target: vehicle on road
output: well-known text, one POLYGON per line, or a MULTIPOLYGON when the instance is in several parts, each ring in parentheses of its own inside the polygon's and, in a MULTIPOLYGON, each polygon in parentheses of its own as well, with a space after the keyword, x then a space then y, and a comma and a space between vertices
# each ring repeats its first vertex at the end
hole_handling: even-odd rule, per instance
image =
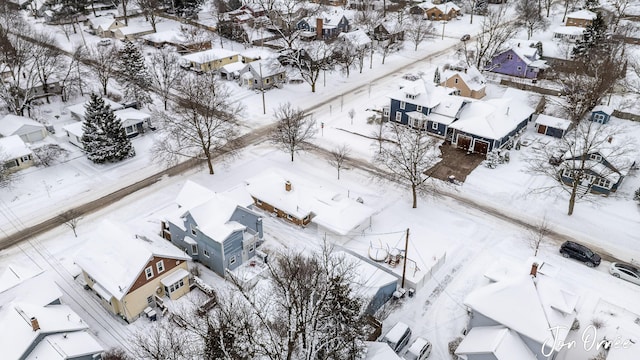
POLYGON ((470 39, 470 35, 468 34, 466 34, 462 36, 460 40, 464 42, 465 41, 471 40, 470 39))
POLYGON ((640 269, 634 266, 624 263, 614 262, 610 265, 609 270, 610 274, 618 278, 631 282, 635 284, 640 285, 640 269))
POLYGON ((403 79, 411 81, 415 81, 419 79, 420 77, 417 75, 411 73, 407 73, 402 76, 403 79))
POLYGON ((428 358, 431 352, 432 348, 432 344, 427 340, 421 337, 417 337, 409 348, 404 356, 405 359, 410 360, 423 360, 428 358))
POLYGON ((398 322, 383 338, 382 341, 387 343, 397 354, 406 346, 410 339, 411 335, 411 331, 408 325, 402 322, 398 322))
POLYGON ((585 246, 571 241, 567 241, 560 246, 560 252, 564 258, 572 258, 580 261, 585 263, 589 267, 595 267, 599 266, 601 261, 601 257, 585 246))

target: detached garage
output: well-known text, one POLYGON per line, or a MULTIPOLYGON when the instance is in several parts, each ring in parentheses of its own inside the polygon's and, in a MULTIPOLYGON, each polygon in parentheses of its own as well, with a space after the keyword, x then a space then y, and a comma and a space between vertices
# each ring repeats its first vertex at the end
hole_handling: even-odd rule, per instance
POLYGON ((535 124, 536 132, 540 134, 546 135, 558 138, 562 138, 570 127, 571 125, 571 121, 564 119, 556 117, 541 114, 536 117, 535 124))
POLYGON ((26 117, 9 114, 0 119, 0 135, 3 137, 8 137, 13 135, 17 135, 26 143, 34 143, 43 140, 47 135, 47 131, 44 125, 32 119, 26 117))

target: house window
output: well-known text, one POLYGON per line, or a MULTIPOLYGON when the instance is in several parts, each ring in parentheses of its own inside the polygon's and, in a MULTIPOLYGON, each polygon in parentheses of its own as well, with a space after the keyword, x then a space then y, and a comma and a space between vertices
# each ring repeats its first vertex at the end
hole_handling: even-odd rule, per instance
POLYGON ((404 110, 406 106, 406 102, 402 101, 400 103, 400 109, 403 109, 404 110))
POLYGON ((260 206, 264 203, 260 200, 256 200, 256 204, 260 206))
POLYGON ((153 276, 153 272, 152 267, 147 267, 145 270, 146 279, 148 280, 152 278, 153 276))
POLYGON ((563 176, 569 178, 573 178, 573 175, 571 170, 569 169, 563 169, 563 176))
POLYGON ((459 79, 457 78, 455 78, 454 81, 455 84, 458 84, 459 83, 459 79))
POLYGON ((205 249, 203 249, 203 253, 205 257, 210 257, 209 251, 205 249))
POLYGON ((191 245, 192 255, 197 255, 198 253, 198 248, 197 244, 193 244, 191 245))
POLYGON ((172 293, 180 288, 184 286, 184 281, 182 278, 181 280, 171 285, 168 289, 165 286, 165 290, 168 290, 169 293, 172 293))
POLYGON ((152 296, 147 297, 147 304, 151 304, 149 305, 153 304, 154 300, 153 294, 152 296))
POLYGON ((235 264, 236 260, 236 256, 234 255, 235 256, 231 256, 229 260, 229 265, 231 265, 235 264))
POLYGON ((432 122, 431 127, 432 130, 438 130, 438 123, 436 122, 432 122))
POLYGON ((251 253, 252 252, 255 250, 255 244, 252 243, 250 246, 248 251, 251 253))
POLYGON ((196 229, 193 225, 192 223, 190 226, 191 233, 192 235, 196 235, 197 234, 196 229))
POLYGON ((422 107, 421 105, 417 105, 416 111, 418 112, 422 112, 422 107))
POLYGON ((30 160, 31 160, 31 155, 28 155, 24 156, 21 158, 22 162, 24 162, 30 160))
POLYGON ((595 114, 594 117, 597 121, 603 121, 605 118, 606 117, 602 114, 595 114))
POLYGON ((512 60, 513 59, 513 55, 512 54, 508 54, 507 56, 507 60, 512 60))
POLYGON ((590 160, 592 160, 598 162, 602 161, 602 156, 598 154, 592 154, 589 156, 590 160))
POLYGON ((517 66, 517 71, 522 71, 522 67, 521 66, 517 66))
POLYGON ((597 178, 593 183, 594 186, 596 186, 604 188, 611 188, 611 183, 610 181, 603 178, 597 178))
POLYGON ((293 217, 289 214, 287 214, 287 219, 289 220, 293 220, 293 217))
POLYGON ((270 83, 270 79, 268 78, 265 79, 265 84, 269 84, 270 83))
POLYGON ((395 121, 397 122, 401 122, 402 118, 402 112, 398 111, 396 112, 395 121))
POLYGON ((164 264, 162 260, 161 260, 156 263, 157 274, 158 273, 160 273, 164 271, 165 269, 164 264))

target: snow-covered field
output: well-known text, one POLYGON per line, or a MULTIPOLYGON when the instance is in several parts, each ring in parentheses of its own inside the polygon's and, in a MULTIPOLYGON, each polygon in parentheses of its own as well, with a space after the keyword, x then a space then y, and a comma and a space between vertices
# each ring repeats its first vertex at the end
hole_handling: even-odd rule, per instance
MULTIPOLYGON (((434 249, 446 252, 446 263, 416 295, 393 303, 384 324, 383 332, 399 320, 411 325, 414 336, 423 336, 434 343, 433 359, 450 359, 446 344, 460 334, 468 319, 463 300, 470 291, 488 282, 482 274, 495 263, 504 262, 513 268, 528 271, 526 260, 534 254, 528 243, 529 234, 523 228, 476 209, 447 196, 420 199, 417 209, 411 209, 410 192, 399 184, 385 183, 360 170, 347 169, 337 181, 335 170, 325 160, 306 153, 297 155, 293 164, 286 154, 264 142, 244 149, 237 158, 217 164, 216 175, 210 177, 204 169, 195 169, 179 176, 167 178, 79 221, 77 239, 68 227, 60 227, 20 245, 0 252, 0 272, 13 263, 29 264, 52 272, 65 293, 64 300, 88 322, 98 339, 107 346, 127 347, 131 334, 145 327, 147 321, 142 319, 129 326, 109 315, 92 296, 71 279, 80 272, 73 262, 78 246, 91 236, 98 222, 106 218, 153 230, 159 229, 160 220, 173 204, 175 196, 187 180, 193 180, 215 191, 226 191, 263 170, 274 168, 284 169, 316 181, 330 182, 352 194, 356 194, 377 211, 367 236, 344 240, 343 246, 355 251, 364 251, 368 242, 384 241, 400 247, 406 228, 411 232, 409 253, 418 258, 432 256, 434 249)), ((445 40, 437 38, 422 44, 416 53, 411 43, 402 51, 389 56, 383 66, 376 57, 371 70, 366 65, 362 74, 351 72, 349 79, 338 73, 328 73, 319 81, 316 94, 311 92, 308 84, 289 85, 266 92, 267 115, 263 114, 261 96, 230 83, 246 107, 242 131, 246 132, 272 121, 272 109, 288 101, 304 109, 311 109, 318 125, 318 134, 313 143, 328 149, 343 144, 349 144, 354 158, 372 160, 372 141, 364 137, 374 132, 376 125, 368 124, 366 119, 388 102, 387 93, 397 87, 396 80, 404 73, 430 73, 434 66, 454 61, 455 57, 444 55, 413 63, 441 50, 454 48, 462 34, 478 32, 480 18, 469 26, 467 17, 447 23, 445 40), (347 114, 351 108, 357 113, 352 120, 347 114)), ((605 249, 613 256, 625 261, 640 260, 637 236, 640 232, 640 208, 632 199, 632 194, 640 185, 639 174, 629 175, 616 195, 578 203, 573 216, 566 216, 567 197, 561 193, 536 194, 531 190, 548 183, 549 179, 535 178, 524 172, 526 151, 551 139, 535 134, 531 124, 524 136, 535 140, 531 147, 511 151, 511 161, 492 169, 480 166, 458 188, 446 188, 453 194, 493 208, 529 223, 538 224, 544 217, 553 230, 605 249)), ((22 172, 22 178, 16 187, 0 191, 0 230, 6 234, 21 229, 74 206, 96 198, 162 169, 149 151, 154 135, 150 133, 132 140, 137 156, 117 164, 94 165, 75 149, 67 162, 47 168, 31 168, 22 172)), ((614 278, 607 273, 608 261, 595 270, 561 257, 554 239, 544 241, 538 256, 558 269, 557 278, 580 291, 579 318, 584 325, 596 317, 606 320, 602 333, 614 331, 618 325, 633 328, 633 321, 640 316, 639 287, 614 278)), ((301 229, 267 216, 265 220, 266 246, 277 247, 313 248, 323 239, 311 229, 301 229)), ((64 104, 56 102, 41 108, 38 114, 59 128, 72 120, 64 104)), ((588 356, 579 348, 563 353, 561 359, 582 360, 588 356)), ((489 84, 487 97, 500 97, 505 89, 489 84)), ((640 124, 614 119, 629 126, 636 138, 640 138, 640 124)), ((223 281, 215 275, 205 273, 204 278, 215 286, 223 281)), ((65 143, 64 132, 57 131, 53 139, 65 143)), ((85 42, 96 42, 98 38, 85 33, 85 42)), ((58 33, 60 44, 67 44, 64 34, 58 33)), ((71 42, 83 41, 78 34, 71 42)), ((162 26, 176 26, 167 20, 162 26)))

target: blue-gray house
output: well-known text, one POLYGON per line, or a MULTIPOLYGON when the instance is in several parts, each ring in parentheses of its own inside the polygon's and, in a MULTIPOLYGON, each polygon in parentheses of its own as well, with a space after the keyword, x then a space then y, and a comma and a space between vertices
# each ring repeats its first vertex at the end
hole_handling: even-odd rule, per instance
POLYGON ((349 31, 350 27, 348 19, 341 13, 324 13, 322 14, 302 19, 296 25, 298 30, 303 30, 316 33, 316 40, 322 40, 336 38, 340 33, 349 31))
POLYGON ((591 113, 590 120, 599 123, 604 124, 608 123, 612 115, 614 110, 612 107, 603 105, 598 105, 593 108, 591 113))
POLYGON ((256 248, 263 238, 262 217, 256 213, 226 195, 213 192, 188 180, 178 196, 177 201, 179 209, 167 218, 163 225, 163 236, 182 249, 194 259, 224 277, 227 270, 233 270, 256 255, 256 248))

